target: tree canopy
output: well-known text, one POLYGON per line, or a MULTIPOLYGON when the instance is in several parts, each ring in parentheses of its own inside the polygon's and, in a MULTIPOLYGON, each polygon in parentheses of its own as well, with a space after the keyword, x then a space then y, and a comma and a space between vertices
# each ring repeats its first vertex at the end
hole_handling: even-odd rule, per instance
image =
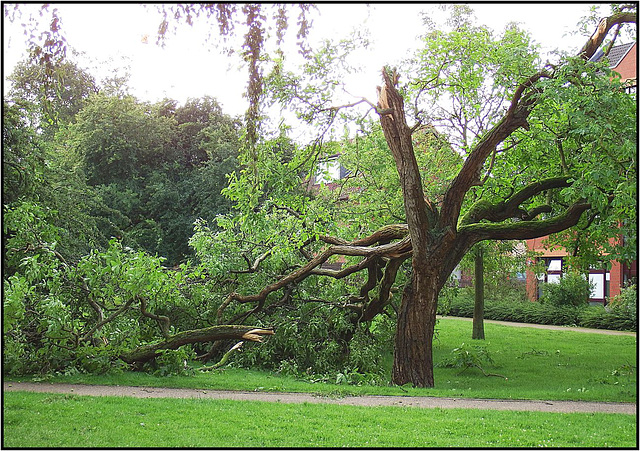
MULTIPOLYGON (((178 367, 195 352, 204 361, 221 355, 231 339, 256 341, 275 332, 268 342, 244 352, 243 361, 280 370, 319 371, 331 365, 375 371, 382 356, 372 351, 376 329, 394 335, 393 383, 434 386, 431 350, 439 294, 454 269, 473 246, 484 241, 527 239, 565 231, 581 254, 623 233, 635 238, 637 103, 606 65, 589 60, 611 32, 636 21, 635 7, 623 7, 604 19, 578 54, 565 57, 555 65, 542 64, 526 33, 511 25, 499 34, 475 24, 465 9, 456 8, 447 29, 425 28, 421 46, 404 67, 383 67, 377 101, 361 99, 335 106, 335 87, 357 42, 344 41, 304 50, 307 57, 301 68, 291 68, 283 52, 265 53, 269 10, 278 46, 293 6, 181 5, 166 6, 160 37, 174 24, 212 18, 225 36, 242 23, 245 30, 242 54, 248 64, 250 108, 243 122, 225 115, 214 98, 193 99, 181 106, 169 98, 151 105, 121 93, 101 92, 70 62, 35 60, 36 65, 67 74, 52 92, 65 85, 77 87, 72 109, 59 95, 28 98, 28 89, 17 88, 16 97, 38 104, 43 116, 62 118, 51 135, 38 136, 17 103, 3 105, 3 142, 10 151, 2 161, 9 174, 3 232, 6 242, 5 332, 10 346, 5 358, 16 372, 33 371, 43 358, 48 370, 106 371, 113 362, 153 370, 160 360, 178 367), (294 143, 284 120, 274 130, 259 127, 261 102, 282 103, 318 132, 309 144, 294 143), (318 170, 337 154, 346 178, 314 186, 318 170), (340 123, 352 125, 341 139, 336 132, 340 123)), ((299 37, 305 37, 307 7, 300 7, 299 37)), ((15 76, 39 81, 27 64, 15 76)))

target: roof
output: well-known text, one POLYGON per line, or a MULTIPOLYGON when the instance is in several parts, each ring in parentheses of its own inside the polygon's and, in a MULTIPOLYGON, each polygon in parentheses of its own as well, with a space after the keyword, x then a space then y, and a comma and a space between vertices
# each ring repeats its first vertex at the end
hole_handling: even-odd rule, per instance
MULTIPOLYGON (((635 44, 636 43, 628 43, 612 47, 609 53, 606 57, 609 63, 609 68, 614 68, 618 66, 623 59, 635 44)), ((592 57, 590 61, 594 62, 599 61, 604 57, 604 53, 602 49, 599 49, 592 57)))

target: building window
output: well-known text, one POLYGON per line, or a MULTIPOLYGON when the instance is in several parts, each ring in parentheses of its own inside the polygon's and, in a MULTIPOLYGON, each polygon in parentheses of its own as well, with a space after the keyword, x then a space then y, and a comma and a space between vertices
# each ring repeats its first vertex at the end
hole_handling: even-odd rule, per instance
POLYGON ((589 280, 591 287, 590 302, 605 303, 607 298, 610 296, 610 273, 607 263, 602 262, 589 268, 589 280))
MULTIPOLYGON (((546 283, 559 283, 562 275, 563 266, 563 262, 562 258, 558 257, 545 257, 540 259, 540 261, 543 261, 545 265, 545 271, 542 275, 538 276, 538 281, 546 283)), ((540 282, 538 285, 538 300, 542 295, 542 285, 540 282)))
POLYGON ((314 177, 314 184, 320 184, 322 183, 327 184, 340 180, 346 176, 348 172, 341 166, 337 156, 333 156, 326 159, 326 160, 319 162, 317 170, 314 177))
POLYGON ((563 268, 563 262, 562 258, 556 258, 543 258, 545 265, 546 270, 542 277, 542 281, 549 283, 559 283, 562 274, 563 268))

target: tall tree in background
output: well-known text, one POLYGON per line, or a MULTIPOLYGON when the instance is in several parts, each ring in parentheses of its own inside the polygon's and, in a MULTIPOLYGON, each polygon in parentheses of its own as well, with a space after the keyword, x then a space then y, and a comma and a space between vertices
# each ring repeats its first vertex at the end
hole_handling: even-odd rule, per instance
POLYGON ((104 200, 105 208, 99 213, 105 235, 122 237, 128 245, 162 255, 173 265, 183 260, 189 254, 188 240, 193 230, 193 224, 199 217, 210 219, 229 210, 229 202, 220 194, 226 183, 226 175, 236 169, 240 130, 239 122, 224 114, 214 98, 191 99, 182 107, 169 100, 153 105, 142 103, 129 96, 121 98, 98 94, 92 97, 81 111, 62 142, 65 152, 73 154, 81 164, 89 183, 104 200))
POLYGON ((82 109, 91 94, 97 93, 98 89, 97 83, 89 73, 76 65, 73 61, 67 59, 58 62, 48 69, 55 71, 55 83, 48 80, 47 67, 37 64, 32 61, 24 61, 18 64, 12 73, 8 78, 11 82, 11 91, 9 97, 15 101, 31 103, 34 107, 34 123, 38 123, 47 138, 52 138, 61 125, 69 124, 73 122, 77 113, 82 109))
POLYGON ((484 326, 484 253, 484 249, 481 247, 476 247, 474 254, 474 309, 473 316, 472 339, 485 339, 484 326))

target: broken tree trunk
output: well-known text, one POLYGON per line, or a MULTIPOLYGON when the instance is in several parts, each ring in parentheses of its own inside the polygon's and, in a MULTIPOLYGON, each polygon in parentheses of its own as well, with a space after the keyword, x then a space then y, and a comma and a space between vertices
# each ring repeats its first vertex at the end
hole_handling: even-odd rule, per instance
POLYGON ((273 335, 275 331, 268 329, 258 329, 252 326, 236 325, 218 325, 201 329, 186 331, 169 337, 163 341, 153 344, 141 346, 133 350, 123 353, 118 357, 125 362, 131 364, 135 363, 138 364, 147 362, 158 356, 162 350, 174 350, 186 344, 203 343, 220 340, 231 339, 240 339, 252 341, 261 342, 263 335, 273 335))

